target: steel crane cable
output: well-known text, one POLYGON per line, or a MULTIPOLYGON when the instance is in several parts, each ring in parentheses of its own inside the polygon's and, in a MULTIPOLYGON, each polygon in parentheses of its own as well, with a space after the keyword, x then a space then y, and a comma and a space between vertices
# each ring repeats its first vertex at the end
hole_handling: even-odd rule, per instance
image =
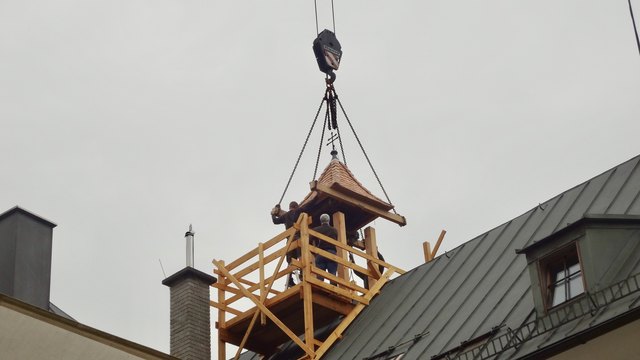
MULTIPOLYGON (((319 35, 318 15, 317 6, 317 0, 314 0, 315 19, 316 31, 316 36, 319 35)), ((334 0, 331 0, 331 5, 333 28, 333 32, 335 35, 335 17, 334 4, 334 0)))
POLYGON ((307 135, 301 150, 299 154, 293 169, 290 175, 284 190, 278 204, 282 202, 290 184, 294 174, 298 166, 303 153, 305 149, 311 134, 314 128, 318 118, 320 112, 325 101, 323 98, 319 106, 312 124, 307 135))
POLYGON ((314 171, 312 180, 315 180, 316 178, 319 162, 323 143, 324 139, 325 130, 329 121, 329 114, 328 110, 325 114, 325 118, 320 139, 320 142, 317 155, 314 171))
MULTIPOLYGON (((367 154, 353 126, 339 98, 336 93, 335 97, 341 109, 343 114, 349 125, 367 161, 371 169, 387 200, 390 205, 393 205, 384 187, 367 154)), ((394 207, 392 210, 396 214, 398 214, 394 207)))
POLYGON ((338 135, 338 139, 341 150, 342 155, 342 159, 346 167, 347 163, 346 157, 345 155, 344 148, 342 142, 342 138, 341 136, 339 127, 336 127, 336 130, 338 135))

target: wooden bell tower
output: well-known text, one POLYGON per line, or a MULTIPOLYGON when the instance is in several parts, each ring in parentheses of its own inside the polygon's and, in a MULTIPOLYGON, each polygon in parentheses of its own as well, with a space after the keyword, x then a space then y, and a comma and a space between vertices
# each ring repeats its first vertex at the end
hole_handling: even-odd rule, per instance
POLYGON ((287 350, 289 358, 308 359, 320 359, 392 276, 405 271, 379 259, 375 231, 371 226, 364 229, 364 239, 357 239, 357 232, 375 219, 382 218, 403 226, 407 223, 403 216, 390 212, 394 206, 376 197, 358 181, 344 163, 332 152, 333 158, 318 179, 310 183, 311 191, 300 204, 302 212, 294 226, 266 241, 237 259, 228 263, 213 259, 218 282, 212 286, 217 289, 217 300, 210 303, 218 310, 218 360, 230 359, 226 352, 226 343, 238 346, 235 358, 245 349, 266 356, 287 350), (332 225, 338 232, 337 241, 312 230, 315 225, 319 225, 319 216, 324 213, 332 215, 332 225), (319 255, 334 261, 339 265, 336 276, 317 268, 312 258, 319 255), (318 238, 337 247, 336 255, 312 245, 309 238, 318 238), (280 279, 285 279, 294 272, 301 274, 299 283, 289 288, 274 283, 280 279), (300 257, 287 264, 284 256, 293 249, 300 249, 300 257))

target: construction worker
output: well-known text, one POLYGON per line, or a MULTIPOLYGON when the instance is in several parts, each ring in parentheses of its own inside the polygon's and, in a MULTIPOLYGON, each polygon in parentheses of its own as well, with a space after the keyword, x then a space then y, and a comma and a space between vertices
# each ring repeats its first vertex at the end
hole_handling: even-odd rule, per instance
MULTIPOLYGON (((328 214, 321 214, 320 219, 321 225, 311 229, 335 240, 337 239, 337 230, 330 225, 330 218, 328 214)), ((324 257, 320 255, 316 255, 315 260, 315 266, 336 276, 337 270, 337 263, 330 259, 324 257)), ((336 246, 316 237, 313 237, 312 242, 313 245, 323 250, 331 253, 335 255, 337 252, 336 246)), ((324 280, 324 278, 319 276, 319 279, 324 280)))
MULTIPOLYGON (((280 204, 278 204, 272 209, 271 214, 272 220, 274 224, 284 224, 287 229, 291 228, 298 219, 301 212, 298 203, 292 200, 289 205, 289 211, 285 212, 285 211, 281 209, 280 204)), ((292 258, 298 259, 300 256, 300 250, 301 249, 297 248, 290 251, 286 254, 286 260, 290 265, 292 258)), ((295 285, 295 283, 292 274, 289 274, 287 282, 287 287, 291 287, 295 285)), ((299 238, 299 232, 296 232, 294 236, 294 240, 299 238)))

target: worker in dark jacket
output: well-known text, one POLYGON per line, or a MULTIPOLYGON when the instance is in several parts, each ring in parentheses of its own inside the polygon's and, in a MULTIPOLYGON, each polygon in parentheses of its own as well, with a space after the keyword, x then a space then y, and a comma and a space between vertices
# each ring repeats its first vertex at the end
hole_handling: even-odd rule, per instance
MULTIPOLYGON (((280 208, 280 204, 278 204, 272 209, 271 214, 272 220, 274 224, 284 224, 287 229, 291 228, 296 221, 297 221, 301 211, 297 202, 293 201, 289 205, 289 211, 286 212, 280 208)), ((292 258, 299 259, 300 255, 300 249, 296 248, 288 252, 286 256, 287 263, 291 263, 292 258)), ((295 283, 291 274, 289 274, 287 282, 287 287, 291 287, 295 285, 295 283)), ((294 240, 299 238, 299 232, 296 232, 294 236, 294 240)))
POLYGON ((289 205, 289 211, 286 212, 280 208, 280 204, 278 204, 272 209, 271 214, 272 220, 274 224, 285 224, 286 229, 289 229, 297 221, 300 214, 299 206, 297 202, 293 201, 289 205))
MULTIPOLYGON (((337 230, 329 225, 330 219, 329 214, 321 214, 320 219, 321 225, 312 229, 313 230, 335 240, 337 239, 337 230)), ((336 276, 337 270, 337 263, 330 259, 324 257, 320 255, 316 255, 315 262, 315 266, 336 276)), ((313 236, 312 243, 313 245, 323 250, 331 253, 335 255, 337 253, 336 246, 313 236)), ((318 277, 322 280, 325 278, 318 277)))

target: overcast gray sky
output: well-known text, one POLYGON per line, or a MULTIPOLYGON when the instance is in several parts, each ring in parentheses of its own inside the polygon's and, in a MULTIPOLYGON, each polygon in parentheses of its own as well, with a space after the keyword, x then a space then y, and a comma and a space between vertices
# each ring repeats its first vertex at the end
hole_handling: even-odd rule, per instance
MULTIPOLYGON (((55 222, 51 301, 83 323, 168 353, 169 349, 169 295, 158 260, 162 260, 167 276, 184 267, 184 233, 191 222, 196 233, 196 268, 211 273, 213 258, 230 261, 283 230, 271 224, 268 211, 278 201, 324 91, 323 75, 319 72, 310 46, 316 34, 313 1, 93 0, 0 0, 0 157, 0 212, 18 205, 55 222)), ((392 201, 409 222, 406 228, 377 220, 379 247, 389 262, 408 270, 423 262, 421 242, 436 239, 441 229, 449 231, 440 252, 449 250, 639 153, 640 107, 640 61, 625 0, 336 1, 336 31, 345 51, 335 87, 392 201)), ((320 135, 316 131, 285 200, 301 200, 308 191, 320 135)), ((348 164, 357 177, 378 196, 383 196, 352 135, 342 130, 348 164)), ((320 28, 331 27, 329 0, 319 0, 320 28)), ((327 151, 319 162, 322 169, 329 161, 327 151)))

